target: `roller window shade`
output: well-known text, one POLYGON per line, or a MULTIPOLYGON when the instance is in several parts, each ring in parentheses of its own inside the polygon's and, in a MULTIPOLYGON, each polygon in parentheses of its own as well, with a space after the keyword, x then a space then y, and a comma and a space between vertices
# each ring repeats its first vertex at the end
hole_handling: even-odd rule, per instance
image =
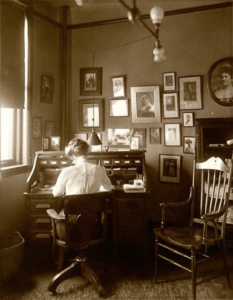
POLYGON ((25 57, 24 42, 24 27, 25 11, 15 6, 7 3, 3 1, 0 1, 0 12, 1 54, 0 56, 1 60, 0 64, 1 80, 0 99, 1 107, 6 108, 24 108, 25 90, 25 65, 24 61, 25 57))

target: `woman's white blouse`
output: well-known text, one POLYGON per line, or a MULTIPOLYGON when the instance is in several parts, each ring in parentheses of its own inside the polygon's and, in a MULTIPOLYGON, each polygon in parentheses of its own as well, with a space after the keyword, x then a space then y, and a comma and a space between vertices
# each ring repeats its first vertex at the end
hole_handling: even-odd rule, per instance
POLYGON ((61 172, 54 187, 53 192, 53 196, 57 197, 65 195, 78 194, 83 194, 94 193, 98 192, 102 190, 109 191, 113 189, 111 182, 106 173, 106 171, 103 167, 99 165, 95 165, 85 161, 81 156, 77 160, 76 165, 64 168, 61 172))

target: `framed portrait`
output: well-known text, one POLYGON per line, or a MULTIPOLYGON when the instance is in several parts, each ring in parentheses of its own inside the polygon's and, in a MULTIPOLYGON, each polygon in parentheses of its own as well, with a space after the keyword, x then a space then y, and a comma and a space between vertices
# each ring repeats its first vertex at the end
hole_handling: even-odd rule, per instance
POLYGON ((187 77, 179 77, 179 82, 180 102, 180 110, 191 110, 202 109, 202 99, 201 80, 201 76, 191 76, 187 77))
POLYGON ((189 154, 194 154, 195 152, 195 141, 196 141, 195 137, 185 136, 184 135, 183 148, 183 152, 189 154))
POLYGON ((41 89, 40 102, 47 103, 51 103, 53 102, 53 98, 54 82, 54 78, 50 76, 48 76, 42 75, 41 80, 41 89))
POLYGON ((116 77, 111 77, 111 81, 112 95, 113 98, 126 97, 126 77, 124 76, 114 76, 116 77))
POLYGON ((133 150, 138 150, 139 148, 139 137, 131 137, 130 142, 130 149, 133 150))
POLYGON ((208 85, 207 83, 208 90, 213 100, 218 104, 224 106, 233 106, 233 57, 227 57, 229 58, 224 58, 219 60, 212 65, 208 73, 208 85))
POLYGON ((175 91, 176 89, 176 73, 174 72, 172 73, 163 73, 163 81, 164 91, 175 91))
POLYGON ((161 121, 160 97, 159 87, 160 86, 147 86, 143 87, 131 87, 131 101, 132 119, 132 123, 160 123, 161 121))
POLYGON ((88 134, 86 133, 75 133, 74 136, 74 138, 76 138, 80 139, 84 141, 87 141, 88 139, 88 134))
POLYGON ((161 128, 150 128, 150 143, 153 144, 161 144, 161 128))
POLYGON ((186 127, 193 127, 194 125, 194 113, 192 112, 183 112, 183 126, 186 127))
POLYGON ((80 131, 87 131, 85 132, 91 131, 93 127, 94 128, 98 131, 103 131, 104 128, 103 123, 103 99, 87 99, 85 100, 79 100, 79 121, 80 131))
POLYGON ((80 71, 80 94, 81 96, 100 95, 102 94, 102 68, 98 67, 96 68, 81 68, 80 71))
POLYGON ((166 93, 168 94, 163 94, 163 117, 164 119, 175 118, 179 118, 179 110, 178 97, 177 93, 166 93))
POLYGON ((160 154, 159 157, 159 178, 160 182, 175 183, 180 183, 181 165, 181 156, 175 155, 166 155, 160 154))
POLYGON ((164 140, 165 146, 181 146, 181 125, 179 124, 164 124, 164 140))
POLYGON ((108 129, 108 146, 112 148, 126 148, 130 149, 130 142, 132 137, 138 137, 139 139, 139 148, 145 148, 146 146, 146 129, 144 128, 124 129, 120 128, 122 129, 108 129))
POLYGON ((50 139, 50 147, 52 151, 59 151, 60 149, 60 137, 56 136, 51 136, 50 139))
POLYGON ((50 149, 50 138, 48 137, 43 137, 42 140, 42 150, 45 151, 49 151, 50 149))
POLYGON ((109 102, 109 116, 112 117, 125 117, 129 116, 129 106, 128 99, 110 99, 109 102))
POLYGON ((47 137, 54 136, 55 132, 55 122, 53 121, 46 121, 45 124, 45 136, 47 137))
POLYGON ((32 127, 32 138, 41 138, 42 136, 42 118, 40 117, 34 117, 32 121, 33 122, 32 127))

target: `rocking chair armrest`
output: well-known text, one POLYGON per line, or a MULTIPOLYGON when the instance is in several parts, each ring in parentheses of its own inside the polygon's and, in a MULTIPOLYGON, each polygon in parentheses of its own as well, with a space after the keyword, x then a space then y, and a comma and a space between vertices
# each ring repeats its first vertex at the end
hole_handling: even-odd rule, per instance
POLYGON ((224 205, 220 211, 216 213, 212 214, 209 214, 201 216, 201 220, 202 219, 208 222, 209 221, 213 221, 217 219, 223 215, 226 210, 226 205, 224 205))
POLYGON ((48 208, 47 213, 51 219, 59 221, 64 220, 65 220, 65 216, 61 216, 53 209, 49 209, 48 208))
POLYGON ((193 189, 194 188, 190 187, 190 191, 189 198, 186 200, 182 202, 176 203, 164 203, 164 202, 159 204, 162 208, 163 209, 175 207, 180 207, 188 205, 191 201, 193 197, 193 189))

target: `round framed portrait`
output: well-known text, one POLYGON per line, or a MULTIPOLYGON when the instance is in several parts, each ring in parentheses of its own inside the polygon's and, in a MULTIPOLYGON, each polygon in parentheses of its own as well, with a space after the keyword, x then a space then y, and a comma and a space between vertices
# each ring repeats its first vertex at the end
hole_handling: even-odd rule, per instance
POLYGON ((208 75, 208 90, 213 100, 220 105, 225 106, 233 106, 233 57, 231 57, 227 58, 221 59, 214 63, 210 69, 208 75))

